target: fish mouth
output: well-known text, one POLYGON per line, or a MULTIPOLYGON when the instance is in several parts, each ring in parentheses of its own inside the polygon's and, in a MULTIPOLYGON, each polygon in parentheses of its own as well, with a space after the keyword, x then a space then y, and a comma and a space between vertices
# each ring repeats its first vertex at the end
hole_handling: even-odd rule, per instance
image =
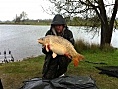
POLYGON ((38 43, 43 44, 43 43, 42 39, 38 39, 38 43))

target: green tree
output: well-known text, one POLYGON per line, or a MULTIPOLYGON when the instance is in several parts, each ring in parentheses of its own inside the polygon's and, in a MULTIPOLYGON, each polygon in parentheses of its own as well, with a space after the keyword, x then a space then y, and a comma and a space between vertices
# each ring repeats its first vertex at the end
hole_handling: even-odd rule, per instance
POLYGON ((20 23, 21 21, 22 16, 21 18, 21 16, 17 16, 17 15, 16 13, 15 23, 20 23))
POLYGON ((23 22, 27 19, 27 15, 26 12, 23 11, 20 15, 21 17, 22 22, 23 22))
POLYGON ((27 19, 27 15, 26 12, 23 11, 20 15, 20 17, 19 15, 18 17, 16 13, 15 23, 20 23, 22 21, 23 22, 27 19))
MULTIPOLYGON (((57 10, 58 12, 59 13, 71 15, 78 15, 84 18, 89 19, 87 18, 92 18, 97 16, 98 17, 101 24, 101 38, 100 47, 102 47, 106 45, 106 44, 110 45, 112 36, 113 28, 115 19, 118 9, 118 0, 112 0, 113 3, 108 3, 108 1, 106 0, 48 0, 55 5, 56 12, 57 10), (107 11, 107 9, 105 8, 109 7, 111 6, 113 7, 111 11, 111 16, 108 16, 107 11)), ((94 21, 93 26, 95 26, 95 24, 94 24, 96 19, 92 20, 94 21)), ((54 8, 53 9, 54 11, 54 8)))

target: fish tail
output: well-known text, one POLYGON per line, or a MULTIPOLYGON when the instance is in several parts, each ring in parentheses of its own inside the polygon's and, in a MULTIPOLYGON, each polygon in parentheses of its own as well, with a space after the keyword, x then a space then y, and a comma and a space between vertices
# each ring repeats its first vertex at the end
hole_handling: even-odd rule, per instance
POLYGON ((76 54, 78 55, 74 56, 72 60, 73 60, 75 68, 76 67, 77 67, 79 63, 79 61, 84 59, 84 56, 80 54, 76 54))

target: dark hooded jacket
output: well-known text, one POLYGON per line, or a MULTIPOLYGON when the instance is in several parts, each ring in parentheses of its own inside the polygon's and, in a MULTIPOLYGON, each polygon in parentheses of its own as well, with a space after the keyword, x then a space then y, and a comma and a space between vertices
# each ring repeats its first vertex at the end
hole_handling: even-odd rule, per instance
MULTIPOLYGON (((70 59, 65 56, 59 55, 55 58, 52 58, 52 51, 48 52, 46 52, 45 48, 42 48, 42 51, 45 55, 46 53, 44 65, 43 68, 43 70, 42 75, 43 73, 43 78, 47 79, 51 79, 56 78, 63 74, 67 71, 67 67, 68 65, 71 61, 71 59, 70 59)), ((66 24, 65 20, 61 15, 57 14, 53 19, 51 25, 50 30, 47 31, 46 35, 55 35, 59 36, 58 35, 54 28, 52 27, 55 25, 63 25, 64 27, 63 32, 60 34, 59 35, 60 36, 64 37, 66 39, 72 43, 73 45, 74 43, 73 35, 72 33, 68 28, 66 24)))

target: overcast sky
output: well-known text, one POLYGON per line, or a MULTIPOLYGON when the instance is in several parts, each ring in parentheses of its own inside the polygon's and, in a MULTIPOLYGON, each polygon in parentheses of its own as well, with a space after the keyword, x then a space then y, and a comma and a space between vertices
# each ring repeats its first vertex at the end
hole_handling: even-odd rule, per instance
POLYGON ((50 7, 46 5, 50 5, 50 3, 45 0, 0 0, 0 19, 1 21, 8 20, 13 20, 15 18, 16 14, 19 15, 23 12, 22 11, 26 12, 28 14, 28 18, 31 19, 51 19, 54 17, 50 15, 43 11, 43 10, 41 6, 45 7, 46 8, 50 7))
MULTIPOLYGON (((15 19, 16 14, 18 15, 22 13, 22 11, 26 12, 28 14, 28 18, 31 19, 51 19, 55 16, 50 15, 43 11, 44 10, 40 7, 43 6, 44 8, 48 8, 51 4, 51 3, 47 1, 49 0, 0 0, 0 20, 2 21, 11 20, 15 19)), ((118 18, 118 13, 117 16, 118 18)))

